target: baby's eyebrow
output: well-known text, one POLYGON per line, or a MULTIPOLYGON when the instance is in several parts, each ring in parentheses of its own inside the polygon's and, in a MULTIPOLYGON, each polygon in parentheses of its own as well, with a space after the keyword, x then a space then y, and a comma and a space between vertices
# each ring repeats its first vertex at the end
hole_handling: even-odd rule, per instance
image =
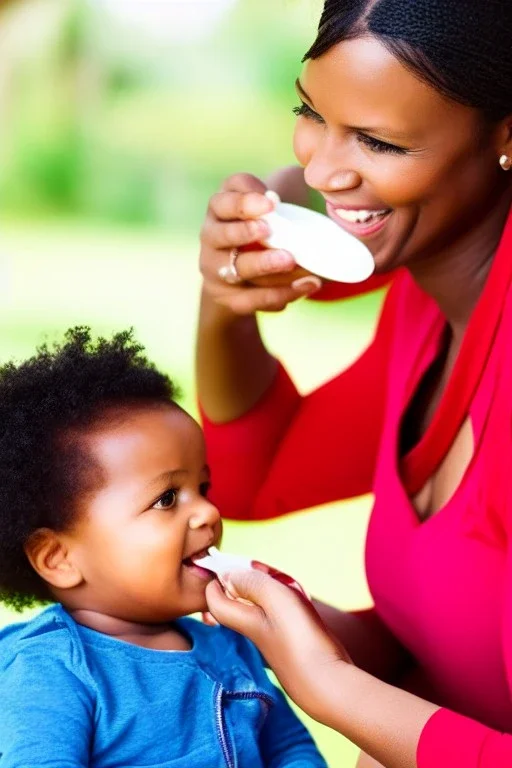
POLYGON ((151 488, 154 486, 160 486, 165 483, 170 484, 176 484, 183 480, 189 473, 187 470, 181 469, 177 469, 173 470, 168 470, 163 472, 154 478, 149 482, 147 487, 151 488))
MULTIPOLYGON (((166 470, 149 482, 147 487, 149 489, 155 486, 160 486, 163 484, 178 484, 184 481, 190 474, 189 470, 179 468, 172 470, 166 470)), ((209 466, 205 464, 202 470, 208 479, 210 478, 211 474, 209 466)))

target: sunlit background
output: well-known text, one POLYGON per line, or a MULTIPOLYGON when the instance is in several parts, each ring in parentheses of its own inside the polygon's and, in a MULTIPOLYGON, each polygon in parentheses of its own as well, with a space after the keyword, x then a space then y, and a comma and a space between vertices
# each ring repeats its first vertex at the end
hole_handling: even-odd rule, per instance
MULTIPOLYGON (((70 324, 90 324, 99 334, 133 325, 152 357, 181 384, 187 408, 196 413, 193 377, 193 345, 199 288, 197 265, 198 234, 208 198, 227 174, 242 170, 262 176, 292 161, 294 80, 300 71, 300 58, 313 38, 321 4, 319 0, 0 0, 0 347, 2 360, 29 356, 40 341, 59 337, 70 324)), ((363 542, 370 501, 369 497, 303 512, 266 524, 227 524, 224 547, 271 562, 298 577, 312 593, 347 609, 367 606, 369 598, 363 573, 363 542)), ((285 359, 303 390, 312 388, 355 358, 370 336, 381 296, 375 295, 328 306, 302 301, 282 315, 263 318, 263 329, 271 347, 285 359)), ((357 751, 338 735, 309 722, 331 768, 351 768, 357 751)), ((18 618, 2 610, 0 620, 4 623, 18 618)))

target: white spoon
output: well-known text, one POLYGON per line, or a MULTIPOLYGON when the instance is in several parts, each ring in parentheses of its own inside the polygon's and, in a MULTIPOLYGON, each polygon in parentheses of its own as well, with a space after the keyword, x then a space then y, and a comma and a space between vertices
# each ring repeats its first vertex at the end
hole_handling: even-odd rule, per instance
POLYGON ((251 559, 243 556, 226 553, 220 551, 213 546, 208 549, 208 555, 198 559, 194 560, 194 564, 211 571, 219 576, 232 570, 252 569, 252 563, 251 559))
MULTIPOLYGON (((254 570, 253 561, 248 557, 221 552, 215 546, 211 546, 208 550, 208 555, 194 560, 194 564, 211 571, 216 574, 224 588, 223 575, 236 570, 254 570)), ((267 574, 271 576, 284 585, 294 589, 307 601, 311 601, 309 597, 302 586, 292 577, 270 566, 265 565, 265 570, 267 574)), ((242 598, 234 598, 245 604, 253 605, 251 602, 242 598)), ((233 597, 227 590, 228 597, 233 597)))
POLYGON ((267 191, 266 196, 275 202, 275 209, 261 217, 270 225, 271 235, 263 243, 269 247, 289 251, 294 257, 298 265, 319 276, 330 280, 347 283, 357 283, 366 280, 373 272, 375 267, 373 258, 370 251, 363 243, 340 227, 325 215, 300 206, 280 202, 278 195, 272 191, 267 191))

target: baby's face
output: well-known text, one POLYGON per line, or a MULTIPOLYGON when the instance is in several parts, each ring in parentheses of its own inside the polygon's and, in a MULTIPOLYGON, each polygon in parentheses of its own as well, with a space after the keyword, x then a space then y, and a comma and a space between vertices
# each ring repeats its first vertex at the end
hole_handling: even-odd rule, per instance
POLYGON ((96 611, 127 620, 147 623, 164 621, 206 609, 205 588, 212 576, 191 564, 190 557, 219 542, 221 535, 221 520, 218 510, 208 501, 209 471, 205 463, 205 447, 201 429, 193 419, 176 406, 130 408, 118 413, 87 434, 85 445, 101 469, 103 483, 83 503, 77 522, 71 535, 75 558, 85 581, 75 591, 73 607, 96 611))

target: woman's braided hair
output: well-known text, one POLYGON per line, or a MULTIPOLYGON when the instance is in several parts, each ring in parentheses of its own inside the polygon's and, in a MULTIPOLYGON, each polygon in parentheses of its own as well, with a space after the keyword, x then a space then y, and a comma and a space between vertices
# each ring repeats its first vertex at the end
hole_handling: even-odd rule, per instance
POLYGON ((306 54, 304 60, 317 58, 339 42, 370 35, 376 38, 399 60, 418 77, 432 86, 445 96, 464 105, 478 109, 491 121, 498 121, 512 113, 512 0, 325 0, 316 40, 306 54))

